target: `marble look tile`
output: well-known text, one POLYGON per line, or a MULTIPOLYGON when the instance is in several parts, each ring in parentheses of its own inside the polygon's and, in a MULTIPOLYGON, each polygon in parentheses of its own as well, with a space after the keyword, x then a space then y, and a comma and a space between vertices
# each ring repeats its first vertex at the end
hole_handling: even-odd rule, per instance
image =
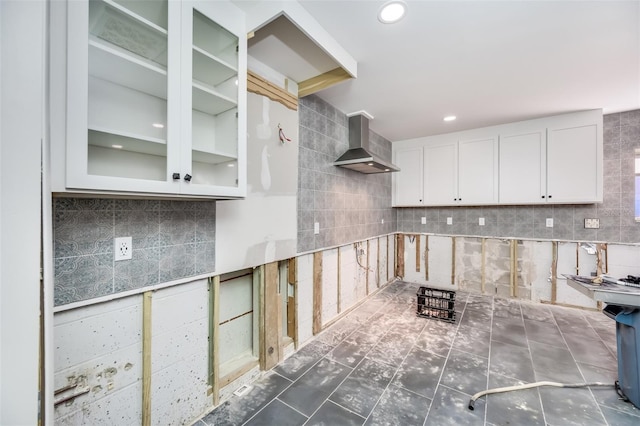
POLYGON ((243 425, 250 426, 270 426, 274 425, 283 426, 297 426, 305 424, 308 418, 280 401, 276 399, 271 402, 246 423, 243 425))
POLYGON ((593 398, 589 389, 577 388, 554 388, 544 387, 539 389, 540 393, 546 420, 549 424, 556 425, 574 425, 578 426, 589 425, 605 425, 607 424, 598 405, 593 398))
POLYGON ((453 426, 468 425, 483 425, 485 414, 485 400, 476 400, 473 412, 467 408, 469 404, 470 396, 444 386, 439 386, 428 414, 425 424, 442 426, 449 425, 453 426))
POLYGON ((488 359, 464 352, 452 349, 445 366, 440 383, 450 388, 472 395, 478 392, 486 389, 487 381, 487 377, 488 359))
MULTIPOLYGON (((502 393, 492 394, 482 397, 486 400, 487 422, 496 425, 504 426, 511 425, 537 425, 544 426, 545 422, 539 394, 537 389, 528 389, 502 393)), ((490 374, 489 379, 489 389, 525 384, 523 382, 495 374, 490 374)))
POLYGON ((284 392, 279 397, 279 399, 303 414, 309 416, 315 412, 334 391, 351 372, 352 369, 327 359, 322 359, 314 366, 304 374, 297 380, 284 392))
POLYGON ((371 426, 386 426, 390 425, 419 426, 423 425, 429 409, 430 399, 418 395, 414 393, 392 385, 387 388, 380 400, 364 425, 371 426))
POLYGON ((563 348, 567 348, 564 339, 557 326, 551 323, 524 319, 527 340, 563 348))
POLYGON ((490 372, 513 378, 519 379, 527 382, 531 382, 535 381, 535 377, 533 367, 528 349, 518 346, 494 341, 491 346, 490 357, 490 372))
POLYGON ((332 350, 327 356, 329 358, 350 367, 356 367, 365 356, 376 344, 380 337, 376 335, 367 334, 360 332, 355 332, 349 336, 332 350))
POLYGON ((294 356, 288 358, 273 369, 274 371, 283 376, 291 380, 296 380, 307 371, 330 351, 331 351, 333 347, 322 342, 314 341, 301 348, 294 356))
POLYGON ((435 392, 441 376, 447 358, 436 355, 430 352, 423 351, 417 348, 413 348, 404 361, 398 370, 393 382, 396 386, 400 386, 411 391, 428 398, 432 398, 435 392))
POLYGON ((353 371, 328 399, 352 411, 365 418, 369 415, 394 375, 396 367, 364 359, 353 371))
POLYGON ((540 343, 534 342, 530 342, 531 357, 536 375, 536 380, 550 380, 565 383, 578 383, 583 382, 583 378, 569 350, 565 348, 561 348, 540 343))
MULTIPOLYGON (((333 425, 350 426, 361 426, 366 419, 329 401, 327 401, 317 410, 305 425, 310 426, 314 425, 317 426, 333 425)), ((277 424, 272 422, 269 426, 277 424)))
POLYGON ((229 425, 233 424, 238 425, 243 423, 253 416, 256 412, 264 407, 286 388, 291 385, 291 382, 285 378, 277 374, 268 374, 267 376, 254 383, 248 393, 240 397, 235 396, 222 404, 202 419, 204 423, 211 426, 224 424, 229 425))

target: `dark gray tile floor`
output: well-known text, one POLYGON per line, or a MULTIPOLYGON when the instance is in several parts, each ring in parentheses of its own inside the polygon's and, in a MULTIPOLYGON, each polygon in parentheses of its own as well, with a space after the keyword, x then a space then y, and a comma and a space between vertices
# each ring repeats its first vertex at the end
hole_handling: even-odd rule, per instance
POLYGON ((216 425, 264 425, 273 426, 296 425, 547 425, 554 426, 577 425, 640 425, 640 410, 619 399, 613 388, 538 388, 486 396, 477 400, 474 412, 467 409, 471 395, 485 389, 545 380, 573 383, 599 381, 613 384, 617 377, 615 322, 600 313, 496 298, 460 292, 456 295, 457 320, 453 324, 415 316, 417 284, 397 282, 385 288, 252 385, 251 390, 241 397, 233 397, 197 422, 195 426, 216 425))

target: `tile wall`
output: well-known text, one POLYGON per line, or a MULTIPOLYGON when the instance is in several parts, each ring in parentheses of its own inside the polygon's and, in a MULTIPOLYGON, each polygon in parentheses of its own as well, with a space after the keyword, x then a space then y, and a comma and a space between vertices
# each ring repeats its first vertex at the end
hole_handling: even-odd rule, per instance
MULTIPOLYGON (((312 94, 301 99, 299 105, 299 142, 298 211, 298 253, 342 244, 396 231, 396 213, 391 207, 391 174, 377 174, 369 175, 333 166, 333 162, 348 149, 348 120, 345 114, 312 94), (314 234, 314 225, 319 222, 320 234, 314 234)), ((370 136, 371 151, 391 162, 391 142, 371 131, 370 136)))
POLYGON ((582 205, 464 207, 432 208, 398 208, 398 232, 421 232, 460 235, 549 239, 636 243, 640 243, 640 223, 636 223, 634 215, 635 189, 634 179, 635 150, 640 148, 640 110, 604 115, 604 199, 602 204, 582 205), (600 229, 584 229, 584 218, 600 218, 600 229), (546 218, 553 218, 555 225, 551 228, 546 228, 546 218), (479 217, 485 217, 485 226, 478 226, 479 217), (452 217, 453 225, 446 225, 446 217, 452 217), (421 224, 421 217, 426 217, 426 225, 421 224))
POLYGON ((53 202, 54 263, 55 301, 56 306, 162 283, 182 278, 213 272, 215 268, 215 228, 216 210, 214 201, 176 201, 111 199, 55 198, 53 202), (114 237, 132 236, 132 261, 114 262, 114 237))

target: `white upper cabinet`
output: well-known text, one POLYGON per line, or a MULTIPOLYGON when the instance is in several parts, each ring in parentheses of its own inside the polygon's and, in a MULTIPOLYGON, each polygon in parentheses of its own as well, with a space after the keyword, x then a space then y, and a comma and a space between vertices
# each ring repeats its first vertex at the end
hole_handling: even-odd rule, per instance
MULTIPOLYGON (((67 149, 64 158, 52 153, 53 173, 65 178, 54 178, 54 192, 63 192, 218 197, 243 197, 246 191, 246 40, 243 13, 229 2, 169 1, 92 0, 67 2, 66 97, 66 136, 52 131, 52 150, 67 149)), ((63 53, 59 46, 52 46, 52 52, 63 53)), ((53 90, 52 97, 63 95, 53 90)))
POLYGON ((547 202, 552 203, 595 202, 602 202, 602 145, 598 150, 598 125, 593 124, 574 126, 555 126, 548 129, 547 160, 547 202))
POLYGON ((424 146, 424 205, 450 205, 457 202, 458 176, 458 154, 457 143, 453 142, 439 143, 435 143, 424 146))
POLYGON ((395 206, 494 205, 507 204, 590 203, 602 202, 602 163, 603 151, 601 110, 592 110, 448 134, 402 141, 393 142, 394 158, 417 164, 410 153, 422 148, 424 153, 422 174, 425 180, 421 184, 415 178, 420 174, 411 167, 411 178, 401 164, 401 172, 394 173, 395 206))
POLYGON ((511 204, 534 203, 544 203, 546 199, 546 129, 518 134, 501 135, 499 143, 499 199, 501 203, 511 204))
POLYGON ((469 140, 461 140, 458 145, 458 190, 457 203, 463 205, 496 204, 498 195, 498 150, 497 137, 491 137, 469 140))
POLYGON ((423 201, 423 188, 422 184, 423 180, 423 147, 412 148, 397 150, 394 154, 393 163, 401 169, 401 172, 395 173, 394 188, 394 206, 410 206, 421 205, 423 201))

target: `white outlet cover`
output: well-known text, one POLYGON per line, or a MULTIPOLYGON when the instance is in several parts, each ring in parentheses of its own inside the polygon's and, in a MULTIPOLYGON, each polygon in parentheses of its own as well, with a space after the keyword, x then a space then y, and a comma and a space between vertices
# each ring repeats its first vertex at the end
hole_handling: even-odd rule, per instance
POLYGON ((114 260, 117 261, 128 260, 132 259, 132 237, 118 237, 114 239, 114 260))
POLYGON ((426 217, 421 217, 421 224, 426 224, 426 217))
POLYGON ((318 222, 315 222, 314 225, 314 234, 319 234, 320 232, 320 227, 318 222))
POLYGON ((554 224, 553 218, 546 218, 546 227, 550 227, 551 229, 553 226, 553 222, 554 224))
POLYGON ((446 221, 447 225, 452 225, 453 222, 452 217, 447 217, 447 220, 446 221))
POLYGON ((480 217, 478 222, 479 224, 479 226, 485 226, 485 218, 481 217, 480 217))

